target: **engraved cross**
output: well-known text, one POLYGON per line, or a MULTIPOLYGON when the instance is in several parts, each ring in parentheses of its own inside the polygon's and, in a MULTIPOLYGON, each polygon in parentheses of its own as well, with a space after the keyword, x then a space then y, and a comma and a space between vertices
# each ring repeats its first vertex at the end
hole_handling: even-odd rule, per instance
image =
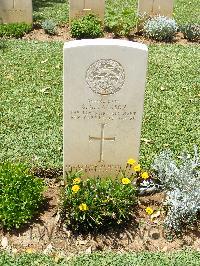
POLYGON ((101 137, 95 137, 89 136, 89 141, 95 140, 99 140, 100 142, 100 158, 99 162, 103 162, 103 153, 104 141, 114 141, 117 139, 114 137, 105 137, 104 134, 105 128, 105 124, 101 124, 101 137))

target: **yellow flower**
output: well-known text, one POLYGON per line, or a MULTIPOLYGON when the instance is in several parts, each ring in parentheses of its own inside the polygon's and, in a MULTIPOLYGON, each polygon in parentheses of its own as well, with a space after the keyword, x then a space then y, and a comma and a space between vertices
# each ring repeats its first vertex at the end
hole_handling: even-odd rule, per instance
POLYGON ((134 166, 133 169, 135 172, 139 172, 141 169, 141 167, 139 163, 138 165, 134 166))
POLYGON ((54 260, 57 264, 60 260, 61 258, 59 255, 55 255, 54 260))
POLYGON ((154 214, 153 213, 154 211, 151 207, 147 207, 145 210, 148 215, 154 214))
POLYGON ((79 185, 75 185, 72 187, 72 191, 75 193, 77 193, 79 191, 80 187, 79 185))
POLYGON ((122 178, 122 182, 123 184, 127 184, 131 183, 131 180, 128 178, 122 178))
POLYGON ((136 161, 134 159, 130 158, 127 162, 127 164, 132 165, 136 163, 136 161))
POLYGON ((81 180, 80 178, 76 178, 73 180, 73 184, 78 184, 82 181, 81 180))
POLYGON ((79 205, 79 209, 82 211, 84 211, 88 210, 88 206, 84 203, 83 203, 79 205))
POLYGON ((141 176, 142 176, 143 179, 148 179, 149 177, 148 173, 147 172, 143 172, 141 176))
POLYGON ((31 248, 27 248, 26 251, 26 253, 31 254, 35 251, 31 248))

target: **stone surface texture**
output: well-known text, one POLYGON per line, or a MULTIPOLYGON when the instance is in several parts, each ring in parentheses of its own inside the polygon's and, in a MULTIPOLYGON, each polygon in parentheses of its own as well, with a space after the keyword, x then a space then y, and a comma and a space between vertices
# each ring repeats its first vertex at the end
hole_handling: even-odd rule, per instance
POLYGON ((146 14, 151 16, 160 15, 168 17, 172 17, 173 12, 173 8, 174 0, 139 0, 138 3, 138 12, 139 14, 143 14, 146 13, 146 14))
POLYGON ((32 0, 0 0, 0 23, 19 23, 24 22, 28 24, 30 24, 33 22, 32 15, 32 0))
POLYGON ((102 21, 104 20, 105 2, 105 0, 70 0, 69 3, 69 8, 70 12, 69 17, 70 17, 70 21, 74 18, 76 18, 85 15, 89 13, 93 13, 100 17, 102 21))
POLYGON ((64 50, 64 140, 64 169, 70 169, 71 167, 75 170, 82 168, 91 175, 98 175, 102 176, 119 172, 121 168, 125 168, 128 157, 138 159, 139 155, 140 137, 142 120, 147 62, 147 45, 121 40, 97 39, 95 40, 90 40, 72 41, 64 44, 64 50))

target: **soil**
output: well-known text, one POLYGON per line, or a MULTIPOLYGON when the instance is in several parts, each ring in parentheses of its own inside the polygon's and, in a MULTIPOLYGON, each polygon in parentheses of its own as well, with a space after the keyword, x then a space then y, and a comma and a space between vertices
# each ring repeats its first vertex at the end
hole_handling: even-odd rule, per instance
MULTIPOLYGON (((114 228, 103 233, 99 234, 93 232, 87 235, 75 235, 64 227, 60 222, 58 209, 59 203, 59 194, 63 183, 54 177, 55 173, 50 169, 43 175, 46 176, 49 174, 50 178, 45 177, 47 185, 47 189, 45 193, 46 202, 43 207, 39 216, 34 219, 31 223, 21 230, 17 230, 10 232, 0 230, 0 240, 3 239, 0 245, 0 249, 4 249, 9 250, 14 253, 27 252, 43 252, 47 254, 57 253, 69 256, 82 253, 90 253, 96 251, 106 251, 111 250, 119 252, 130 251, 141 251, 145 250, 152 251, 169 251, 178 250, 189 247, 200 252, 200 225, 198 225, 192 230, 185 232, 183 236, 169 240, 163 228, 163 222, 165 215, 162 203, 165 196, 164 193, 158 193, 153 195, 140 197, 135 220, 119 228, 114 228), (155 217, 152 219, 145 211, 146 206, 150 206, 155 212, 155 217)), ((38 171, 37 175, 41 175, 40 171, 38 171)))
MULTIPOLYGON (((64 25, 57 28, 57 34, 55 35, 50 35, 45 33, 44 30, 35 25, 33 31, 25 35, 22 39, 27 40, 49 41, 61 41, 65 42, 70 41, 75 39, 71 38, 70 33, 69 27, 68 25, 64 25)), ((157 45, 163 44, 163 42, 159 42, 152 40, 145 39, 142 35, 140 35, 132 33, 129 37, 130 38, 120 37, 120 39, 123 39, 131 41, 143 43, 148 45, 151 44, 159 44, 157 45)), ((172 43, 174 43, 182 45, 190 44, 194 44, 196 42, 191 42, 184 38, 183 34, 179 32, 174 39, 172 43)), ((104 32, 104 38, 111 39, 112 39, 116 38, 113 33, 104 32)))

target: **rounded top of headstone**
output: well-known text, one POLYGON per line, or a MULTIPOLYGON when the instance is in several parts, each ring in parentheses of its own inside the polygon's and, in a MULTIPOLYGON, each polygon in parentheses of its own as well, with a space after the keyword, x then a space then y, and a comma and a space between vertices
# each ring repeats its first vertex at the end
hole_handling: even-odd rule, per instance
POLYGON ((109 95, 114 94, 121 90, 124 84, 125 78, 125 73, 124 69, 120 63, 112 59, 101 59, 94 62, 94 63, 90 65, 86 73, 86 81, 91 90, 95 93, 102 95, 109 95))

